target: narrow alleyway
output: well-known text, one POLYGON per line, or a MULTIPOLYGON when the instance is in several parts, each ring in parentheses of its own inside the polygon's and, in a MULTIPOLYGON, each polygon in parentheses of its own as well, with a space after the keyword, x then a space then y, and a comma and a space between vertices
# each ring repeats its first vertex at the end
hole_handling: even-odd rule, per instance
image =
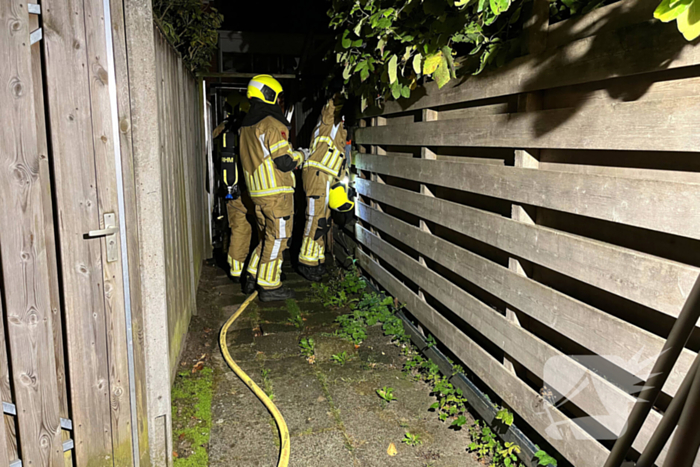
MULTIPOLYGON (((469 440, 468 430, 454 431, 439 421, 437 415, 427 409, 435 400, 424 383, 416 383, 401 371, 405 359, 378 326, 371 328, 368 338, 357 350, 354 345, 331 335, 337 327, 334 323, 337 316, 348 310, 327 310, 314 295, 310 285, 290 269, 286 269, 287 285, 297 290, 297 300, 264 304, 256 301, 234 324, 229 332, 229 348, 233 358, 262 388, 274 394, 274 401, 285 417, 291 436, 291 467, 331 466, 383 466, 426 467, 479 465, 466 450, 469 440), (315 363, 310 364, 300 351, 299 342, 302 337, 312 337, 316 343, 315 363), (392 387, 397 400, 386 404, 375 392, 384 386, 392 387), (401 442, 407 432, 419 435, 422 445, 412 447, 401 442), (343 352, 351 357, 343 366, 334 362, 331 356, 343 352), (392 457, 386 452, 392 442, 399 453, 392 457), (293 323, 298 310, 302 319, 293 323)), ((199 314, 192 322, 179 378, 188 378, 194 368, 195 372, 213 368, 213 381, 211 421, 178 418, 178 411, 188 413, 189 407, 174 407, 176 457, 184 461, 193 451, 192 443, 176 432, 184 424, 211 424, 210 466, 276 466, 279 447, 277 430, 272 418, 260 402, 226 365, 217 346, 218 331, 223 323, 245 299, 238 284, 231 283, 223 270, 210 265, 205 267, 198 296, 199 314)))

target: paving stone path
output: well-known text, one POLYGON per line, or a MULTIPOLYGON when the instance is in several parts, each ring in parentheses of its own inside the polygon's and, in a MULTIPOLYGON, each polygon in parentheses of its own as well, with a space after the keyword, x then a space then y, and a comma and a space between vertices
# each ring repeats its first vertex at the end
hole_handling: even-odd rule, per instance
MULTIPOLYGON (((234 360, 263 388, 263 369, 274 394, 274 401, 284 416, 291 435, 291 467, 339 466, 368 467, 467 467, 481 465, 466 450, 469 440, 467 430, 452 431, 427 409, 435 400, 424 383, 416 383, 401 372, 404 358, 377 325, 370 329, 368 339, 357 349, 352 344, 331 335, 336 328, 334 321, 344 310, 329 310, 317 301, 308 282, 287 268, 285 284, 295 289, 298 297, 291 303, 253 303, 229 330, 229 349, 234 360), (312 337, 316 342, 316 361, 311 365, 300 353, 299 342, 302 337, 312 337), (384 407, 375 390, 384 386, 394 387, 397 400, 384 407), (416 448, 400 443, 407 431, 419 435, 424 444, 416 448), (297 304, 304 322, 301 328, 290 323, 290 310, 297 304), (343 366, 332 361, 330 356, 344 351, 353 358, 343 366), (399 452, 393 458, 386 453, 391 442, 399 452)), ((183 355, 183 366, 189 365, 206 353, 207 364, 214 368, 211 441, 209 447, 210 466, 215 467, 276 466, 279 444, 277 429, 272 418, 262 404, 226 365, 217 347, 219 328, 245 299, 238 284, 231 283, 223 270, 210 265, 205 266, 198 296, 198 316, 193 318, 186 350, 183 355)))

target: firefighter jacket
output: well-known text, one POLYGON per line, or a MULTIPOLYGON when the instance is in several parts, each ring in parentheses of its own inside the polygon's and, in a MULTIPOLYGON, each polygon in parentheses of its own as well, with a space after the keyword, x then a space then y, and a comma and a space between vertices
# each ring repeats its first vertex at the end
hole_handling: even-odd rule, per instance
POLYGON ((321 118, 313 134, 313 142, 309 159, 304 163, 304 168, 315 168, 330 175, 341 178, 346 168, 345 153, 344 155, 347 133, 342 122, 335 124, 334 119, 335 108, 332 99, 324 107, 322 111, 321 118))
POLYGON ((262 197, 294 192, 295 178, 292 170, 300 165, 304 159, 304 155, 298 151, 294 151, 288 140, 288 129, 283 123, 271 116, 267 116, 259 122, 241 129, 240 140, 241 159, 247 190, 252 198, 262 197))

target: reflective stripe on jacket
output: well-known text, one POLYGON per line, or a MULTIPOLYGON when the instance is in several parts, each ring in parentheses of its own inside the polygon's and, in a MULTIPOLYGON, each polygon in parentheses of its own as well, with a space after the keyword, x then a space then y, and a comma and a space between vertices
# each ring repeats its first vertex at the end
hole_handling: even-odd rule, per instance
POLYGON ((288 140, 288 130, 286 126, 273 117, 267 117, 254 125, 242 128, 240 137, 241 159, 246 184, 251 197, 271 196, 282 193, 294 193, 295 178, 292 171, 283 172, 274 164, 275 159, 285 156, 291 157, 298 167, 303 161, 304 157, 302 153, 294 150, 288 140))

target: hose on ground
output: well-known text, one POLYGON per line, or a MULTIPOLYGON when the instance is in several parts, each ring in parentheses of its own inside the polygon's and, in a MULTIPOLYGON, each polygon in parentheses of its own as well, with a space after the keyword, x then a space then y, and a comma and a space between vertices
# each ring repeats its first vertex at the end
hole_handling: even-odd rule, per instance
POLYGON ((229 366, 236 374, 252 391, 265 406, 272 415, 278 427, 281 441, 278 467, 288 467, 290 455, 290 437, 286 423, 282 415, 279 410, 265 393, 235 362, 230 355, 227 344, 227 332, 229 328, 253 300, 257 297, 258 293, 254 291, 244 302, 238 309, 226 322, 222 328, 220 335, 220 345, 223 356, 229 366))

